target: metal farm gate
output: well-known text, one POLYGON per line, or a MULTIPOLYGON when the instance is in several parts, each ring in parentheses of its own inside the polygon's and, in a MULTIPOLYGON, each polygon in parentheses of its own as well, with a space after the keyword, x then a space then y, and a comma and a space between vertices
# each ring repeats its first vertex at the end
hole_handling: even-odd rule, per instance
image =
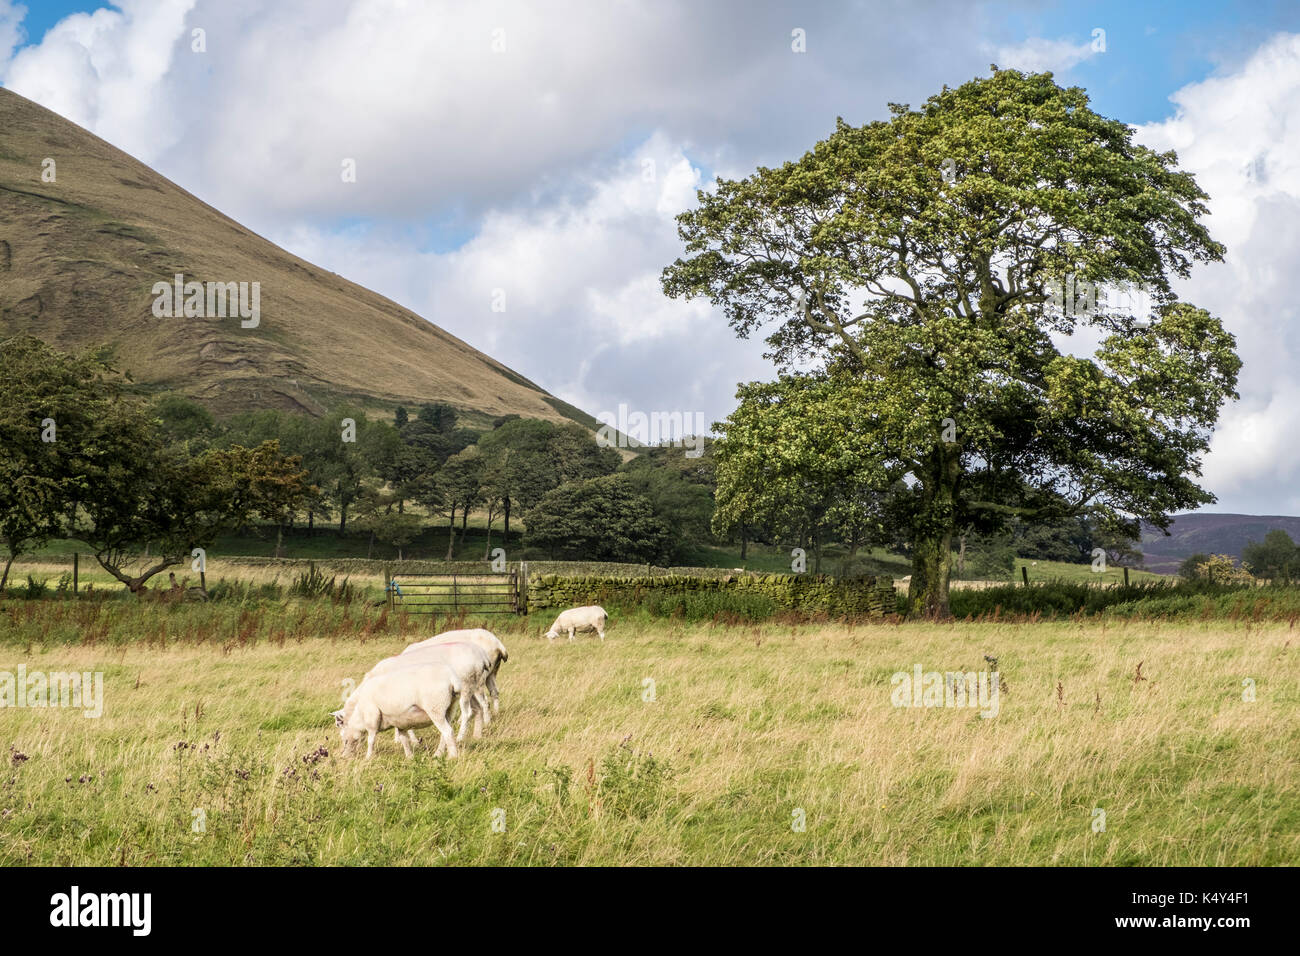
POLYGON ((523 613, 523 603, 520 599, 519 571, 511 571, 502 573, 435 575, 406 578, 390 577, 386 585, 389 610, 399 610, 412 614, 426 613, 431 614, 443 613, 454 614, 462 608, 471 613, 523 613))

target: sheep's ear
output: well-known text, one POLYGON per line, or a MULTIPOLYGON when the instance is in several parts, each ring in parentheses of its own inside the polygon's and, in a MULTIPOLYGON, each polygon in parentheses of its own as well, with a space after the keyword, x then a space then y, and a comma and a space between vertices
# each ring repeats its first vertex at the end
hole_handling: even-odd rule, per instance
POLYGON ((343 724, 343 710, 338 710, 331 713, 334 718, 336 727, 341 727, 343 724))

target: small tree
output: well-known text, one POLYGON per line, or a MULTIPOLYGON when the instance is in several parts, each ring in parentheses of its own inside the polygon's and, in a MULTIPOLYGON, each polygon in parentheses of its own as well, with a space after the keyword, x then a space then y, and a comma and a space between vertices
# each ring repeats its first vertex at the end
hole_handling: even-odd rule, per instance
POLYGON ((1217 554, 1209 556, 1196 567, 1196 578, 1218 584, 1230 584, 1235 585, 1252 583, 1254 579, 1248 571, 1238 568, 1233 558, 1227 555, 1217 554))
POLYGON ((1209 554, 1198 552, 1187 557, 1179 566, 1178 575, 1186 580, 1198 580, 1202 578, 1202 568, 1211 559, 1209 554))
POLYGON ((1244 567, 1255 576, 1288 583, 1296 576, 1297 566, 1300 562, 1295 543, 1283 529, 1273 529, 1267 532, 1263 542, 1250 541, 1242 550, 1242 562, 1244 567))

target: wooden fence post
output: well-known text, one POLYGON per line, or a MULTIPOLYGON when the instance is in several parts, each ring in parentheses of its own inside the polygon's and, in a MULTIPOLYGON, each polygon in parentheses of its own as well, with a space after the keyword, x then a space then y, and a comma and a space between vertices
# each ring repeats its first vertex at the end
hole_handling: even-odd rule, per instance
POLYGON ((1129 570, 1127 566, 1123 566, 1123 571, 1124 583, 1126 587, 1129 586, 1129 570))
POLYGON ((1029 580, 1028 575, 1027 566, 1022 565, 1021 569, 1022 573, 1022 579, 1025 586, 1029 586, 1029 580))
POLYGON ((79 552, 74 552, 73 557, 73 590, 75 596, 78 593, 79 581, 79 552))

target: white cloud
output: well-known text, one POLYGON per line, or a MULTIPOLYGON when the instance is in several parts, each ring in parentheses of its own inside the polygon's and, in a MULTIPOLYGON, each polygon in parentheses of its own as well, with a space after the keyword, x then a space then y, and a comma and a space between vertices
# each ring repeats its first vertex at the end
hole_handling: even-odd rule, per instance
POLYGON ((26 7, 8 0, 0 0, 0 75, 3 75, 14 50, 25 39, 25 32, 22 28, 21 23, 27 12, 26 7))
POLYGON ((993 54, 996 62, 1000 68, 1021 70, 1027 72, 1063 72, 1104 51, 1104 37, 1077 43, 1064 39, 1052 40, 1035 36, 1016 44, 995 47, 985 46, 993 54), (1098 40, 1102 41, 1102 47, 1098 49, 1098 40))
POLYGON ((759 343, 738 341, 721 316, 702 303, 667 301, 658 290, 658 272, 682 252, 671 217, 692 203, 694 189, 715 173, 738 175, 797 156, 833 129, 837 114, 857 123, 880 117, 889 101, 912 102, 987 69, 986 56, 971 39, 979 11, 955 1, 942 18, 901 8, 862 9, 679 0, 640 4, 411 2, 407 0, 284 0, 273 5, 217 0, 127 1, 120 8, 66 18, 38 45, 22 49, 2 76, 7 86, 86 126, 236 219, 312 261, 396 299, 583 408, 699 409, 713 422, 731 410, 737 381, 772 375, 759 343), (190 30, 206 30, 206 53, 191 52, 190 30), (506 313, 489 311, 495 288, 507 291, 506 313), (791 51, 794 27, 806 30, 807 53, 791 51), (344 158, 357 162, 357 183, 341 181, 344 158), (646 158, 655 160, 653 184, 642 178, 646 158), (491 50, 497 28, 504 30, 505 51, 491 50))
POLYGON ((1271 513, 1300 511, 1300 396, 1294 371, 1300 358, 1300 312, 1295 299, 1295 263, 1300 260, 1300 58, 1300 36, 1284 35, 1273 38, 1235 71, 1184 87, 1172 96, 1177 112, 1170 120, 1140 128, 1139 139, 1156 149, 1176 149, 1181 166, 1195 173, 1199 184, 1210 196, 1208 226, 1213 236, 1228 247, 1224 263, 1194 270, 1192 278, 1179 288, 1180 296, 1222 317, 1228 329, 1236 335, 1244 364, 1239 385, 1241 400, 1225 409, 1204 466, 1205 484, 1220 497, 1216 510, 1271 513))
MULTIPOLYGON (((266 5, 225 0, 123 0, 117 7, 65 18, 39 44, 18 49, 20 6, 0 0, 0 75, 5 85, 80 123, 291 251, 396 299, 581 407, 703 410, 711 422, 731 410, 736 382, 771 375, 757 342, 738 341, 719 314, 700 303, 666 300, 658 291, 658 272, 682 252, 672 219, 716 173, 732 176, 797 157, 832 129, 837 114, 856 124, 884 116, 886 102, 920 103, 928 94, 985 72, 991 51, 999 66, 1064 71, 1100 54, 1092 42, 998 37, 976 5, 865 8, 735 3, 462 3, 403 0, 290 0, 266 5), (790 30, 806 29, 807 53, 791 52, 790 30), (357 160, 358 182, 341 181, 342 159, 357 160), (491 312, 492 289, 506 290, 507 312, 491 312), (189 48, 194 28, 206 30, 206 53, 189 48), (504 29, 505 52, 491 51, 496 28, 504 29), (643 179, 643 159, 654 159, 654 182, 643 179)), ((1300 354, 1300 325, 1289 286, 1300 245, 1300 39, 1283 35, 1228 72, 1175 93, 1176 117, 1140 129, 1142 140, 1176 150, 1213 198, 1210 229, 1230 249, 1226 264, 1197 270, 1183 295, 1225 317, 1245 360, 1239 405, 1226 411, 1205 471, 1225 510, 1300 510, 1295 478, 1300 470, 1300 410, 1287 384, 1300 354)))

